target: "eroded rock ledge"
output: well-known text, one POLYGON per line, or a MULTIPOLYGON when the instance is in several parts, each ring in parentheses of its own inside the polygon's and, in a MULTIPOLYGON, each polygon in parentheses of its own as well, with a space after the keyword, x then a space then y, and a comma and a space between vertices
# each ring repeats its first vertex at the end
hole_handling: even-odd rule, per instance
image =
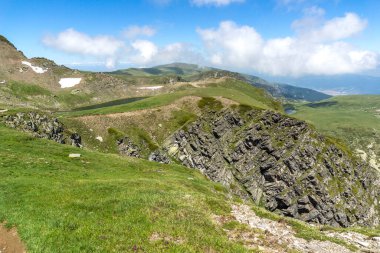
POLYGON ((191 168, 197 168, 213 181, 219 182, 230 188, 234 192, 244 197, 253 199, 256 203, 265 206, 268 210, 278 212, 286 216, 293 217, 304 221, 343 227, 355 225, 374 226, 379 224, 379 181, 374 171, 368 166, 352 156, 348 150, 332 139, 321 136, 311 127, 304 122, 273 112, 239 107, 235 109, 228 109, 218 112, 209 113, 187 127, 175 133, 171 139, 166 142, 164 149, 172 158, 191 168))
POLYGON ((34 112, 22 112, 12 115, 4 116, 4 121, 7 126, 13 128, 32 133, 35 137, 49 139, 61 144, 70 144, 77 147, 82 147, 82 143, 81 136, 77 133, 73 133, 66 131, 63 124, 56 118, 52 118, 45 114, 34 112))

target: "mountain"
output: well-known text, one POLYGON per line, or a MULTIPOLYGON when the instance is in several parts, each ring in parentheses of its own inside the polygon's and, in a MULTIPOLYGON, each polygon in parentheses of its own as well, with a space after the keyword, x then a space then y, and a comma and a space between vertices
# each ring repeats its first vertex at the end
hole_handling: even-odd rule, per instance
MULTIPOLYGON (((95 73, 72 70, 41 58, 28 59, 10 43, 3 39, 0 43, 4 59, 0 69, 5 81, 0 88, 0 220, 0 237, 0 251, 4 252, 17 246, 20 252, 111 252, 310 252, 318 253, 363 251, 375 252, 380 246, 378 226, 380 222, 380 176, 369 160, 355 153, 354 147, 337 138, 325 135, 319 124, 315 127, 301 118, 303 107, 311 108, 307 115, 313 115, 317 108, 338 104, 342 111, 347 103, 330 99, 319 102, 294 102, 297 118, 285 115, 282 102, 291 102, 284 98, 276 98, 258 85, 273 85, 259 78, 221 70, 200 68, 195 65, 176 64, 160 66, 155 70, 138 70, 139 73, 95 73), (71 87, 62 88, 78 78, 82 78, 79 83, 71 87)), ((365 101, 357 100, 350 110, 357 110, 355 117, 363 110, 371 121, 370 127, 376 127, 377 104, 375 95, 369 107, 362 107, 365 101)), ((362 118, 356 121, 357 134, 361 135, 362 127, 369 123, 362 118)), ((348 114, 343 115, 348 125, 355 120, 348 114)), ((330 128, 344 126, 341 122, 331 122, 330 128)), ((362 141, 375 139, 364 134, 362 141)), ((278 92, 280 85, 272 93, 278 92)))
POLYGON ((205 78, 228 77, 234 78, 248 82, 256 87, 263 88, 273 96, 279 98, 291 100, 301 100, 313 102, 331 97, 324 93, 316 91, 311 89, 294 86, 286 84, 272 83, 258 77, 209 67, 201 67, 195 64, 177 63, 172 63, 174 64, 161 65, 149 68, 141 68, 139 69, 133 68, 112 72, 112 74, 134 76, 171 76, 180 80, 189 81, 201 80, 205 78))
MULTIPOLYGON (((137 79, 131 80, 127 80, 114 76, 101 73, 88 72, 71 69, 64 66, 59 66, 52 61, 44 58, 35 58, 29 59, 11 43, 2 36, 0 42, 0 104, 11 105, 15 105, 53 109, 68 109, 78 106, 82 106, 111 101, 120 98, 139 96, 138 90, 134 85, 140 81, 137 79)), ((142 94, 149 94, 148 90, 142 94)))
POLYGON ((380 94, 380 77, 360 75, 350 74, 346 75, 319 76, 308 76, 297 78, 281 78, 276 80, 283 82, 291 83, 298 86, 306 87, 327 93, 331 95, 343 95, 366 94, 380 94))
POLYGON ((375 168, 380 171, 380 126, 379 122, 380 116, 380 95, 347 95, 345 96, 338 96, 325 100, 313 103, 297 104, 292 108, 293 113, 292 116, 305 120, 313 124, 320 131, 328 135, 337 137, 345 141, 347 145, 375 168))
POLYGON ((132 68, 121 70, 117 70, 111 73, 122 75, 141 76, 147 76, 168 75, 176 75, 185 76, 197 74, 201 73, 208 70, 212 70, 214 68, 205 67, 201 67, 195 64, 179 63, 173 63, 171 64, 161 65, 149 68, 132 68))
POLYGON ((0 43, 0 97, 0 104, 11 105, 20 105, 32 107, 41 107, 58 110, 66 110, 75 107, 81 107, 108 102, 119 99, 143 97, 171 91, 190 85, 192 81, 199 81, 205 79, 233 78, 250 83, 255 86, 267 90, 272 96, 283 99, 296 100, 317 101, 328 97, 327 95, 311 90, 287 85, 273 84, 259 78, 207 67, 202 67, 193 64, 177 63, 162 65, 150 68, 119 70, 111 73, 91 72, 80 71, 57 65, 53 61, 43 58, 35 58, 29 59, 10 42, 5 38, 1 36, 0 43), (152 86, 158 88, 148 88, 152 86))

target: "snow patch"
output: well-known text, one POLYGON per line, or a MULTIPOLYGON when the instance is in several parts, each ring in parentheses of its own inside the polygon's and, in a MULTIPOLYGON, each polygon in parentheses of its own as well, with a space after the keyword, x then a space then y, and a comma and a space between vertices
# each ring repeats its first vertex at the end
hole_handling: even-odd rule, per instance
POLYGON ((73 87, 81 82, 82 78, 61 78, 59 82, 59 83, 61 86, 61 88, 68 88, 73 87))
MULTIPOLYGON (((26 61, 22 61, 21 63, 30 67, 35 73, 42 74, 46 72, 47 72, 48 69, 44 69, 40 67, 36 66, 33 66, 30 62, 26 61)), ((20 72, 22 72, 21 70, 20 72)))
POLYGON ((100 136, 96 136, 98 137, 94 138, 101 142, 103 142, 103 138, 100 136))
POLYGON ((140 87, 137 89, 144 90, 155 90, 160 89, 164 86, 148 86, 146 87, 140 87))

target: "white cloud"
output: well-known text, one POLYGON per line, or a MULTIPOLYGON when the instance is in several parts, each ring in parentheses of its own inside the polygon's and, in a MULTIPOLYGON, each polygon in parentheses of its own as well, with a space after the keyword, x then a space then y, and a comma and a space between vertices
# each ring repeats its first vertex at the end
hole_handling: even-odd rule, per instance
MULTIPOLYGON (((175 61, 201 63, 203 58, 195 51, 190 44, 182 43, 172 43, 160 47, 151 41, 139 39, 131 41, 126 41, 117 39, 111 36, 96 36, 92 37, 86 34, 77 31, 73 29, 68 29, 55 36, 47 36, 43 38, 43 43, 47 46, 54 48, 63 52, 69 53, 81 57, 68 65, 77 66, 98 66, 102 65, 108 68, 114 68, 121 63, 126 63, 139 66, 143 66, 155 64, 170 63, 175 61)), ((146 35, 152 34, 146 27, 142 27, 130 29, 131 33, 131 37, 143 33, 146 35)))
POLYGON ((155 29, 149 26, 138 26, 134 25, 126 28, 122 33, 124 36, 130 39, 132 39, 141 36, 151 37, 151 36, 155 35, 156 31, 155 29))
POLYGON ((135 62, 139 64, 149 63, 157 53, 158 49, 156 45, 150 41, 146 40, 137 40, 131 44, 133 49, 137 52, 132 58, 133 62, 135 62))
POLYGON ((115 63, 118 53, 125 47, 124 42, 113 37, 104 35, 92 37, 86 34, 77 31, 73 29, 68 29, 55 36, 46 36, 43 38, 43 42, 45 45, 68 53, 94 56, 100 58, 104 58, 107 62, 107 67, 113 67, 115 63))
POLYGON ((298 4, 303 3, 306 1, 304 0, 277 0, 277 3, 281 5, 285 5, 298 4))
POLYGON ((202 56, 193 48, 189 44, 183 43, 174 43, 159 47, 152 42, 147 40, 138 40, 132 43, 132 48, 135 50, 129 58, 131 63, 141 66, 160 64, 166 63, 179 62, 202 63, 204 62, 202 56))
POLYGON ((316 21, 320 20, 320 16, 323 15, 322 9, 318 10, 314 9, 314 12, 305 17, 303 19, 297 20, 293 22, 292 27, 298 31, 300 35, 310 40, 317 41, 334 41, 349 38, 360 33, 366 28, 367 24, 367 20, 361 19, 357 14, 353 13, 347 13, 342 17, 334 18, 323 23, 323 25, 319 27, 312 27, 318 24, 316 21), (314 24, 310 22, 314 20, 314 24))
MULTIPOLYGON (((371 51, 358 49, 343 40, 357 34, 365 28, 367 22, 353 13, 347 13, 345 16, 322 22, 299 22, 292 27, 298 28, 302 27, 302 32, 294 36, 275 38, 266 40, 251 26, 240 26, 231 21, 221 22, 218 28, 202 29, 197 30, 204 43, 210 62, 218 66, 250 69, 264 73, 275 75, 291 75, 295 76, 311 74, 320 74, 325 75, 351 73, 356 73, 376 68, 379 64, 379 55, 371 51)), ((314 9, 313 16, 323 15, 322 10, 314 9)))
POLYGON ((250 56, 259 55, 263 45, 263 41, 260 35, 252 27, 246 26, 239 27, 233 22, 229 21, 225 21, 220 23, 219 29, 197 29, 197 30, 204 42, 206 47, 211 53, 212 63, 217 64, 222 61, 227 61, 237 66, 243 67, 250 64, 250 56))
POLYGON ((233 3, 241 3, 245 1, 246 0, 190 0, 191 3, 197 6, 213 5, 214 6, 225 6, 229 5, 233 3))

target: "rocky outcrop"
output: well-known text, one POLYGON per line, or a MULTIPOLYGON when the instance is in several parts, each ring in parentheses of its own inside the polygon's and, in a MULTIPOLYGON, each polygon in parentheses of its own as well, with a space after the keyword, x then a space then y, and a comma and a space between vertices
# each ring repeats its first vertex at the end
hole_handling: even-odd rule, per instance
POLYGON ((379 224, 379 182, 374 173, 369 166, 359 161, 342 148, 333 140, 320 135, 304 122, 270 111, 254 110, 243 110, 239 107, 235 109, 229 109, 216 113, 210 113, 188 126, 186 130, 181 130, 175 133, 165 144, 165 149, 168 154, 186 166, 192 168, 197 168, 213 181, 220 182, 241 196, 249 198, 270 210, 305 221, 344 227, 355 225, 373 226, 379 224))
POLYGON ((122 155, 133 157, 137 157, 137 158, 141 157, 141 151, 139 147, 131 141, 131 139, 126 136, 124 138, 117 140, 117 144, 119 153, 122 155))
POLYGON ((71 143, 71 145, 77 147, 82 147, 82 143, 81 136, 77 133, 73 133, 73 135, 72 133, 70 137, 71 143))
POLYGON ((165 152, 158 150, 156 150, 149 155, 148 160, 150 161, 154 161, 159 163, 168 164, 172 162, 165 152))
POLYGON ((4 121, 7 126, 13 128, 19 129, 31 133, 35 136, 39 138, 43 138, 47 139, 52 140, 61 144, 71 143, 71 145, 78 147, 82 147, 81 136, 77 133, 70 133, 65 131, 64 126, 57 118, 52 118, 47 115, 35 112, 21 112, 14 115, 10 115, 4 116, 4 121), (67 142, 69 138, 70 142, 67 142))

